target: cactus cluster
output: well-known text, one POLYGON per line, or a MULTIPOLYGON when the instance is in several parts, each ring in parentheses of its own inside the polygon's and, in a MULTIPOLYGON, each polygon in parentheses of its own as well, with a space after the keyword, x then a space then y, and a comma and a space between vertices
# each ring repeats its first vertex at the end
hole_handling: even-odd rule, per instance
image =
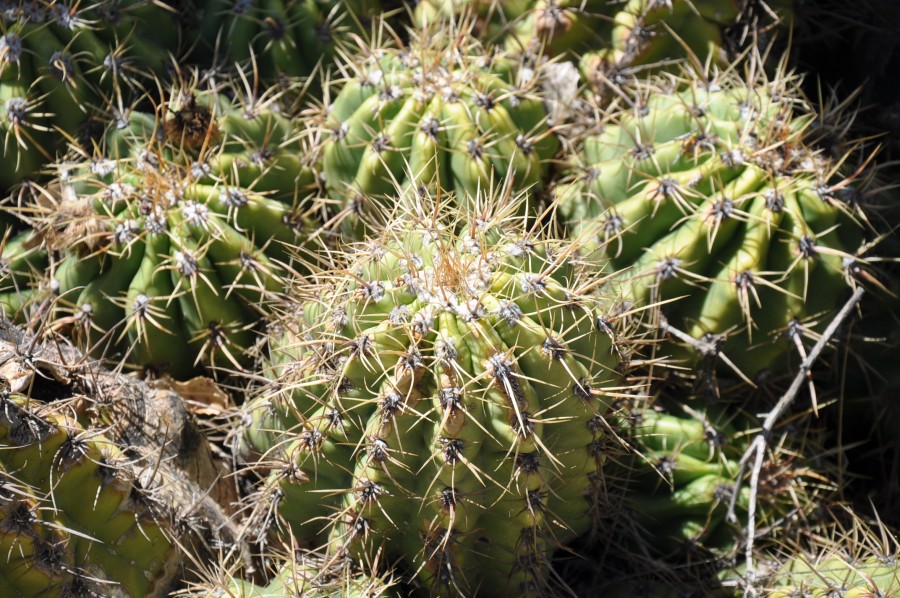
POLYGON ((784 0, 260 0, 100 0, 87 4, 39 0, 0 0, 0 310, 0 537, 0 594, 14 596, 281 596, 885 595, 895 591, 896 478, 888 457, 896 454, 897 243, 889 163, 879 165, 872 137, 855 140, 849 102, 811 101, 785 66, 789 24, 806 6, 784 0), (882 545, 861 524, 869 507, 877 507, 882 545))

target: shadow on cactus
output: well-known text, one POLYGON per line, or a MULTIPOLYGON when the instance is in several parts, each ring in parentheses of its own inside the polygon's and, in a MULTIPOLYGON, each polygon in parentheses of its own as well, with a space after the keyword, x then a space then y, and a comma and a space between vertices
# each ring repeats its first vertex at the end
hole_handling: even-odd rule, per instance
POLYGON ((254 331, 264 313, 263 300, 282 291, 284 275, 307 267, 300 255, 311 231, 308 199, 318 194, 318 177, 303 132, 278 112, 278 97, 245 93, 238 84, 204 91, 191 82, 175 89, 154 113, 131 111, 112 123, 93 153, 75 151, 70 159, 58 165, 59 175, 43 194, 33 242, 51 251, 50 278, 35 282, 45 291, 39 298, 53 305, 48 329, 71 334, 83 348, 126 364, 185 378, 202 366, 239 370, 246 361, 245 353, 258 341, 254 331))
POLYGON ((67 139, 74 139, 94 108, 108 102, 131 102, 149 79, 148 73, 164 73, 171 53, 177 51, 179 36, 170 8, 161 2, 141 0, 107 1, 83 5, 37 0, 3 0, 0 4, 0 97, 0 189, 37 174, 44 164, 52 161, 67 139))
POLYGON ((306 82, 315 88, 318 77, 327 74, 336 57, 347 51, 355 36, 367 34, 371 20, 381 9, 379 0, 297 0, 258 2, 251 0, 189 0, 181 13, 186 22, 186 30, 196 35, 189 57, 198 66, 221 65, 226 73, 235 62, 244 70, 253 71, 267 86, 284 79, 311 79, 306 82))
POLYGON ((0 591, 7 596, 86 595, 165 596, 178 585, 184 557, 176 543, 174 529, 161 505, 141 486, 126 456, 98 430, 83 429, 65 406, 50 407, 23 395, 5 394, 0 400, 0 545, 0 591))
POLYGON ((603 464, 616 436, 605 420, 612 400, 627 387, 621 371, 629 362, 628 317, 618 317, 616 299, 597 294, 597 270, 577 259, 577 241, 557 240, 527 226, 516 203, 471 198, 476 208, 460 212, 453 201, 429 196, 394 210, 383 233, 349 248, 339 269, 322 274, 315 284, 295 288, 272 335, 271 384, 246 408, 241 450, 267 480, 248 505, 264 521, 273 511, 301 541, 326 544, 329 553, 397 561, 417 583, 435 593, 510 595, 560 588, 548 565, 554 549, 590 530, 604 485, 603 464))

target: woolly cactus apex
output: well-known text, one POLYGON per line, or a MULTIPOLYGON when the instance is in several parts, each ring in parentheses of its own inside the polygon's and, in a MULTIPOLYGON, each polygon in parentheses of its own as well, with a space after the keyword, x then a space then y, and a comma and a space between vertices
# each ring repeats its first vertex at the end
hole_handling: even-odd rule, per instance
POLYGON ((0 582, 0 590, 6 596, 91 595, 134 597, 167 596, 178 580, 183 555, 172 537, 165 510, 135 480, 128 461, 98 430, 84 430, 65 408, 53 408, 25 396, 6 393, 0 400, 0 582))
POLYGON ((281 291, 286 272, 306 266, 299 260, 308 231, 305 201, 318 189, 316 172, 307 162, 307 146, 302 133, 277 111, 277 98, 237 100, 189 89, 162 104, 156 114, 131 112, 128 119, 113 126, 93 156, 77 155, 60 166, 60 177, 44 204, 38 228, 42 244, 59 256, 52 265, 52 280, 45 283, 56 299, 55 328, 69 330, 82 346, 133 366, 163 370, 178 378, 191 375, 199 365, 236 369, 245 362, 244 352, 256 342, 253 330, 261 318, 263 299, 281 291))
POLYGON ((376 47, 342 67, 346 75, 324 118, 325 135, 323 161, 327 187, 341 211, 334 217, 345 233, 358 235, 379 225, 398 190, 428 188, 432 192, 450 192, 463 205, 503 180, 513 196, 527 191, 530 208, 536 204, 547 170, 547 161, 559 148, 537 90, 540 72, 512 59, 484 51, 474 38, 463 32, 424 29, 416 33, 407 48, 376 47))
POLYGON ((305 550, 299 549, 293 557, 267 553, 266 558, 277 562, 278 569, 264 586, 234 577, 219 567, 211 574, 214 578, 198 584, 194 584, 190 589, 176 593, 177 597, 192 597, 227 596, 237 598, 283 598, 287 596, 318 596, 330 598, 374 598, 399 595, 392 589, 395 585, 390 575, 381 576, 369 575, 362 571, 348 558, 335 558, 305 550))
POLYGON ((856 218, 852 189, 857 175, 843 176, 840 162, 816 153, 810 131, 814 118, 791 78, 780 77, 769 81, 750 73, 746 82, 733 73, 704 76, 687 71, 679 78, 664 77, 630 88, 627 108, 612 108, 597 131, 586 136, 568 180, 554 191, 562 217, 576 233, 588 223, 602 223, 593 243, 623 272, 611 282, 639 305, 659 304, 670 328, 687 333, 677 338, 690 344, 686 358, 725 355, 728 368, 751 378, 766 368, 782 369, 805 330, 820 330, 843 301, 848 287, 844 269, 860 248, 863 232, 856 218))
POLYGON ((67 136, 74 137, 90 112, 90 107, 107 100, 128 98, 135 83, 146 78, 148 72, 163 72, 170 52, 178 45, 170 10, 163 3, 146 0, 103 1, 84 6, 41 0, 1 0, 0 5, 0 112, 0 189, 33 175, 46 163, 52 160, 67 136))
POLYGON ((397 559, 424 586, 437 594, 517 594, 542 591, 554 583, 548 564, 553 549, 592 528, 592 506, 603 482, 602 467, 611 433, 604 418, 623 383, 619 370, 625 349, 615 331, 614 302, 593 292, 598 283, 594 269, 581 268, 572 242, 551 239, 522 225, 515 205, 491 205, 461 222, 458 209, 432 203, 397 211, 384 233, 350 249, 343 269, 324 275, 318 285, 302 289, 294 305, 286 304, 280 337, 272 342, 274 383, 246 409, 250 424, 244 436, 245 449, 263 453, 259 468, 274 469, 266 485, 283 519, 300 539, 328 541, 328 551, 397 559))

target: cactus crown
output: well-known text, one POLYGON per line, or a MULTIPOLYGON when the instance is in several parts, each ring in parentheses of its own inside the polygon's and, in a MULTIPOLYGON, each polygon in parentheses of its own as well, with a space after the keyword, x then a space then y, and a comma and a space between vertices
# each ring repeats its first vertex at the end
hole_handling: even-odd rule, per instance
POLYGON ((608 436, 603 419, 622 384, 619 369, 627 350, 615 330, 614 301, 597 294, 598 274, 579 263, 574 242, 554 240, 514 215, 520 207, 496 200, 460 218, 458 209, 426 195, 397 209, 383 234, 350 248, 341 268, 321 274, 319 285, 301 288, 281 319, 282 332, 273 340, 273 384, 249 408, 251 424, 244 437, 249 449, 267 454, 261 463, 283 463, 272 479, 280 514, 295 534, 309 539, 333 534, 332 548, 352 553, 381 544, 435 591, 468 593, 479 587, 511 591, 549 585, 548 558, 557 544, 587 531, 600 486, 608 436))

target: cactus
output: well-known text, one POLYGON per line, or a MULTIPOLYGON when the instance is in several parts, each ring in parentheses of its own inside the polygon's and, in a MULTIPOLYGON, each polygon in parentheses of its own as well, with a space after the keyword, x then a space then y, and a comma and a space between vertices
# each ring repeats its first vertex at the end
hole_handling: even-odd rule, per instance
POLYGON ((622 346, 612 324, 613 301, 589 293, 596 280, 572 260, 574 245, 531 233, 510 216, 518 207, 497 202, 461 222, 458 211, 432 201, 399 210, 382 235, 352 249, 344 269, 323 276, 325 286, 311 287, 281 321, 283 329, 272 345, 274 383, 245 409, 250 425, 244 435, 244 451, 261 453, 258 468, 276 468, 266 484, 283 518, 299 538, 327 542, 331 551, 398 559, 425 586, 438 593, 528 593, 549 586, 548 559, 554 548, 591 528, 593 500, 601 485, 607 435, 604 416, 621 383, 619 371, 622 346))
MULTIPOLYGON (((580 58, 580 68, 584 77, 596 89, 603 91, 613 82, 636 71, 643 72, 685 57, 693 57, 701 63, 709 61, 722 65, 727 64, 737 49, 727 35, 727 28, 737 28, 739 20, 749 8, 755 4, 754 0, 629 0, 624 6, 618 5, 613 16, 607 44, 601 49, 584 53, 580 58)), ((770 28, 780 21, 789 19, 790 9, 783 0, 778 0, 779 7, 764 11, 765 26, 770 28)), ((764 29, 763 24, 757 24, 757 29, 764 29)))
POLYGON ((283 598, 287 596, 320 596, 324 598, 374 598, 399 595, 392 589, 395 585, 390 576, 373 576, 365 574, 347 558, 334 558, 304 550, 298 550, 293 558, 276 555, 265 555, 276 562, 279 568, 266 584, 255 583, 231 576, 219 567, 212 572, 214 578, 197 584, 174 595, 182 598, 191 597, 227 596, 235 598, 283 598))
POLYGON ((568 180, 554 190, 562 218, 577 232, 587 223, 603 223, 593 242, 621 272, 610 282, 639 305, 667 302, 661 309, 671 326, 693 337, 690 353, 677 355, 686 359, 722 351, 733 367, 750 378, 767 368, 781 369, 804 328, 819 329, 840 304, 848 287, 843 266, 854 262, 864 234, 855 218, 852 188, 855 176, 841 176, 840 163, 816 153, 809 130, 814 117, 790 79, 762 80, 749 73, 749 82, 730 74, 709 77, 688 72, 680 79, 660 78, 632 89, 628 109, 614 110, 598 131, 587 136, 568 180))
POLYGON ((165 4, 145 0, 102 1, 84 7, 40 0, 3 0, 0 4, 0 167, 0 190, 36 173, 53 159, 67 137, 74 138, 94 106, 101 106, 108 101, 130 101, 133 87, 138 87, 149 71, 163 73, 171 51, 178 47, 177 29, 165 4))
POLYGON ((23 322, 28 322, 26 306, 36 298, 36 292, 33 287, 36 279, 41 277, 48 264, 47 253, 39 248, 29 246, 29 240, 33 234, 28 230, 15 233, 8 229, 0 242, 0 309, 9 316, 16 318, 23 322))
POLYGON ((77 155, 60 166, 61 175, 36 219, 40 242, 59 257, 51 264, 51 280, 43 283, 53 294, 56 307, 55 329, 71 331, 81 346, 131 365, 165 371, 178 378, 192 374, 201 365, 235 369, 246 362, 244 354, 256 341, 252 329, 260 319, 263 299, 282 290, 284 275, 294 267, 303 267, 287 249, 305 241, 304 199, 316 192, 318 177, 308 163, 304 135, 277 111, 277 98, 230 100, 214 93, 188 91, 175 95, 155 113, 131 112, 128 120, 112 126, 95 155, 77 155))
POLYGON ((484 52, 473 38, 464 33, 437 34, 427 29, 417 32, 407 48, 372 48, 366 57, 344 66, 348 76, 330 106, 324 120, 328 134, 323 145, 323 166, 329 191, 339 202, 340 212, 336 217, 345 233, 357 236, 378 226, 379 220, 396 193, 421 192, 420 187, 427 187, 431 193, 451 190, 458 201, 469 202, 504 181, 513 196, 527 190, 533 206, 548 169, 547 162, 558 147, 536 88, 538 79, 535 71, 511 59, 484 52))
POLYGON ((709 60, 725 65, 748 41, 763 43, 776 27, 790 21, 792 12, 789 1, 777 0, 764 3, 752 0, 521 0, 500 3, 484 0, 421 0, 416 7, 415 20, 420 24, 445 21, 467 15, 480 38, 503 44, 507 51, 549 55, 574 54, 579 60, 583 75, 595 88, 602 89, 629 73, 647 70, 687 56, 693 56, 701 62, 709 60), (752 21, 750 35, 730 35, 730 31, 745 33, 746 21, 752 21))
POLYGON ((0 591, 6 596, 87 595, 91 594, 140 597, 167 596, 178 581, 182 557, 162 510, 136 480, 124 455, 97 430, 83 429, 67 410, 50 407, 26 396, 7 393, 0 401, 0 480, 0 591))
POLYGON ((895 596, 900 590, 900 571, 897 567, 899 551, 894 527, 888 525, 876 514, 874 519, 864 516, 864 512, 845 504, 828 506, 830 520, 819 526, 814 534, 807 534, 782 545, 777 551, 761 555, 756 573, 757 586, 773 598, 792 598, 796 596, 819 598, 838 596, 849 598, 865 598, 879 596, 895 596))
POLYGON ((481 0, 421 0, 416 7, 414 19, 417 24, 422 25, 444 22, 462 17, 471 19, 475 34, 480 38, 503 44, 510 51, 527 51, 554 55, 583 48, 590 41, 609 32, 609 15, 613 10, 608 0, 572 1, 519 0, 500 3, 481 0))
MULTIPOLYGON (((612 502, 619 501, 626 510, 618 517, 629 520, 622 537, 613 537, 610 545, 622 547, 636 555, 651 554, 686 569, 719 558, 733 558, 742 545, 741 525, 747 517, 751 499, 751 470, 742 471, 740 463, 761 425, 761 420, 743 412, 736 404, 711 404, 703 408, 695 397, 672 402, 670 409, 640 407, 630 412, 618 425, 636 451, 630 459, 620 459, 622 471, 609 474, 623 479, 612 502), (733 503, 736 521, 730 523, 726 517, 733 503)), ((828 472, 824 467, 810 468, 809 463, 816 458, 819 439, 815 428, 805 430, 799 417, 789 426, 778 427, 771 436, 773 448, 767 454, 758 473, 758 491, 754 508, 756 527, 755 545, 759 548, 783 536, 816 524, 816 511, 829 491, 828 472)), ((699 569, 694 573, 709 577, 699 569)))
POLYGON ((318 68, 327 72, 350 33, 365 33, 367 21, 381 10, 379 0, 358 0, 351 2, 339 2, 332 0, 268 0, 262 3, 251 0, 196 0, 183 9, 188 17, 192 16, 188 30, 196 34, 197 42, 191 57, 198 65, 208 65, 217 61, 229 66, 238 62, 244 69, 251 69, 266 82, 273 82, 282 77, 295 78, 311 77, 318 68))
POLYGON ((772 598, 789 598, 800 595, 812 598, 826 598, 830 596, 838 595, 848 598, 865 598, 871 596, 890 596, 900 592, 900 570, 897 565, 895 554, 884 558, 871 557, 858 560, 849 560, 840 555, 820 555, 814 560, 799 554, 788 561, 775 575, 775 581, 768 595, 772 598))
MULTIPOLYGON (((709 417, 705 414, 675 415, 652 410, 638 412, 634 442, 639 450, 622 501, 632 510, 635 524, 653 534, 647 538, 647 545, 654 552, 676 559, 685 551, 692 553, 701 549, 726 551, 734 546, 735 536, 724 519, 735 490, 735 479, 739 470, 738 464, 745 443, 732 425, 721 417, 709 417)), ((748 505, 749 489, 742 483, 736 505, 738 515, 744 514, 748 505)))

